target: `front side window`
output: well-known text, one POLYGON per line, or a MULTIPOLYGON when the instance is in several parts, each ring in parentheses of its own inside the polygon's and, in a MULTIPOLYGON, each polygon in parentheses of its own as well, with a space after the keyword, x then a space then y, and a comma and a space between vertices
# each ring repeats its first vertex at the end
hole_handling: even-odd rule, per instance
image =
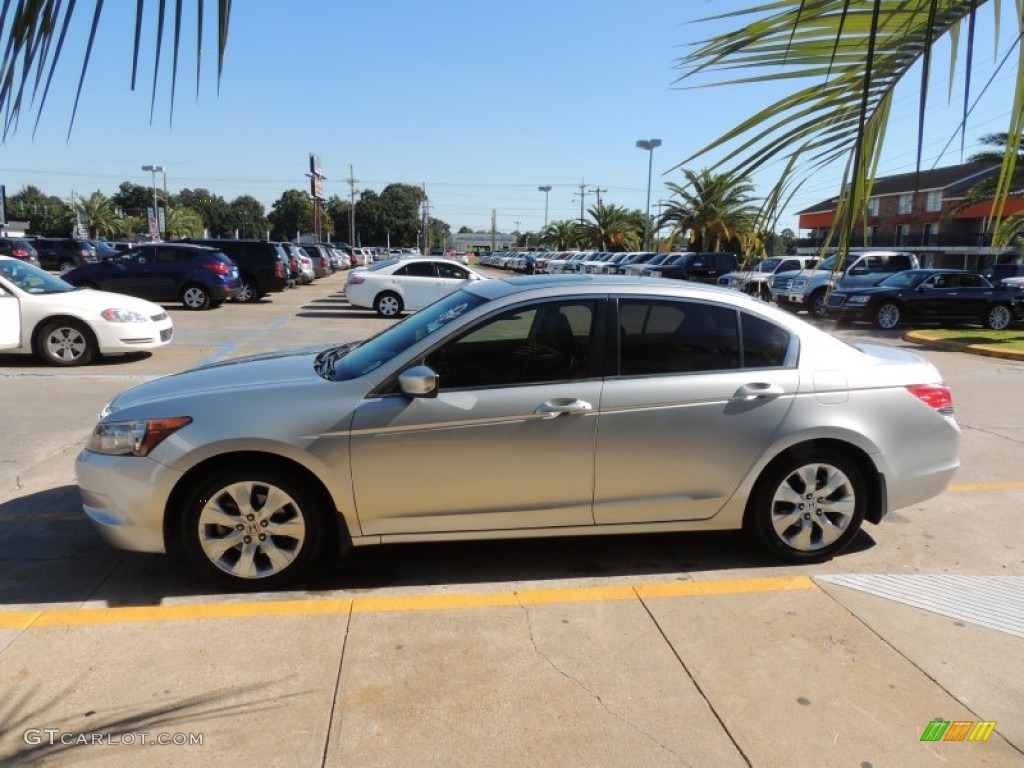
POLYGON ((450 279, 468 279, 469 275, 467 272, 460 267, 452 264, 443 263, 437 265, 438 277, 450 279))
POLYGON ((443 345, 426 356, 425 364, 437 372, 441 390, 527 385, 584 379, 598 374, 592 354, 597 312, 597 301, 573 300, 540 303, 503 312, 484 321, 458 338, 443 345))
POLYGON ((619 374, 623 376, 688 373, 739 368, 740 363, 737 311, 725 307, 695 302, 623 299, 619 303, 619 374))

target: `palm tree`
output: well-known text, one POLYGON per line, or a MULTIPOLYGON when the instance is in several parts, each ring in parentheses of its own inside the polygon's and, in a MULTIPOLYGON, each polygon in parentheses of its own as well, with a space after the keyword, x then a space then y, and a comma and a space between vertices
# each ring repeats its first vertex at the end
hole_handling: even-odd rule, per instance
MULTIPOLYGON (((0 66, 0 111, 3 115, 3 139, 17 129, 23 105, 39 102, 35 123, 37 127, 65 43, 74 39, 75 33, 67 34, 72 25, 76 2, 63 3, 58 0, 5 0, 0 18, 0 37, 7 40, 0 66), (4 18, 10 18, 9 27, 4 25, 4 18)), ((170 111, 172 118, 181 38, 184 28, 183 0, 178 0, 174 4, 159 0, 158 5, 150 118, 152 122, 161 59, 165 22, 173 20, 174 30, 171 54, 171 86, 170 111)), ((77 91, 68 129, 70 135, 104 4, 102 0, 92 2, 92 19, 77 91)), ((218 44, 217 76, 219 87, 228 35, 231 0, 216 0, 218 7, 218 44)), ((131 84, 132 91, 136 86, 146 0, 137 0, 131 84)), ((196 50, 196 87, 198 98, 203 48, 203 0, 188 4, 195 8, 196 50)), ((80 47, 78 40, 70 47, 80 47)), ((78 3, 79 8, 90 3, 78 3)))
POLYGON ((111 236, 119 240, 134 240, 137 235, 145 230, 146 223, 141 216, 128 216, 115 219, 113 226, 110 232, 111 236))
POLYGON ((642 236, 636 231, 636 223, 631 211, 613 204, 598 203, 587 211, 593 221, 584 227, 590 246, 600 251, 621 250, 636 250, 642 241, 642 236))
POLYGON ((542 244, 550 246, 559 251, 574 247, 578 244, 580 233, 580 225, 578 221, 572 220, 557 220, 549 223, 542 233, 540 240, 542 244))
MULTIPOLYGON (((921 163, 921 150, 933 49, 942 37, 950 35, 953 68, 956 64, 960 29, 967 26, 967 66, 964 95, 964 129, 969 109, 976 16, 987 7, 998 21, 1000 3, 983 0, 778 0, 769 4, 754 4, 729 16, 756 16, 733 31, 706 40, 680 61, 681 80, 712 72, 722 72, 725 83, 810 80, 809 84, 760 111, 686 159, 680 165, 724 145, 739 142, 713 169, 728 166, 733 174, 745 178, 775 159, 789 158, 778 184, 791 184, 794 178, 807 178, 835 160, 846 160, 834 225, 826 246, 833 240, 844 257, 857 222, 864 216, 881 152, 895 88, 919 62, 922 70, 918 124, 918 168, 921 163)), ((1024 122, 1024 68, 1018 67, 1000 176, 994 191, 993 219, 998 222, 1010 188, 1024 122)), ((1015 47, 1020 49, 1024 18, 1016 4, 1019 32, 1015 47)))
POLYGON ((700 251, 719 251, 723 244, 737 237, 741 231, 751 229, 757 214, 751 195, 754 186, 745 178, 738 178, 727 173, 715 173, 705 168, 699 172, 682 169, 687 182, 681 185, 670 182, 666 184, 674 199, 662 214, 657 226, 670 225, 669 248, 689 233, 690 243, 700 251))
POLYGON ((166 214, 166 220, 165 225, 168 238, 179 238, 203 236, 204 224, 201 214, 192 208, 168 208, 166 214))
POLYGON ((115 207, 111 201, 101 191, 96 191, 86 198, 79 198, 76 205, 84 216, 90 239, 95 239, 112 233, 118 219, 115 207))

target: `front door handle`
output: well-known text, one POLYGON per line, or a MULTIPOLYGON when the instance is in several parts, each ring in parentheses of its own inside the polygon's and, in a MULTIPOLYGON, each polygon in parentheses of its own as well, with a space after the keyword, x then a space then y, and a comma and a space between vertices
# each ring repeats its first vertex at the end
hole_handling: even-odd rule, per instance
POLYGON ((557 398, 543 403, 535 409, 534 414, 542 416, 544 418, 553 418, 563 414, 578 414, 592 411, 593 407, 590 403, 578 399, 564 398, 557 398))
POLYGON ((762 382, 756 382, 742 385, 737 392, 736 396, 743 399, 751 399, 770 396, 777 396, 785 394, 785 390, 779 385, 762 382))

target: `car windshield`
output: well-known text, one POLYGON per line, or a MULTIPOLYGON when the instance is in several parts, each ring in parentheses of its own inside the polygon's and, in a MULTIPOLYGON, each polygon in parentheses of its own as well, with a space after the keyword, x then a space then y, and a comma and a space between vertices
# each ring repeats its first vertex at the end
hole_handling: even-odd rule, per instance
POLYGON ((347 344, 321 352, 317 357, 314 366, 318 375, 331 381, 345 381, 366 375, 389 361, 409 347, 439 330, 452 321, 484 303, 487 299, 462 289, 417 312, 358 345, 347 344))
POLYGON ((877 284, 889 288, 904 288, 913 287, 927 275, 914 271, 904 271, 888 276, 877 284))
POLYGON ((766 259, 757 265, 752 271, 764 273, 773 273, 781 263, 782 259, 773 257, 766 259))
POLYGON ((16 286, 27 293, 34 294, 52 294, 68 292, 76 289, 65 281, 31 264, 25 262, 5 259, 0 261, 0 274, 16 286))

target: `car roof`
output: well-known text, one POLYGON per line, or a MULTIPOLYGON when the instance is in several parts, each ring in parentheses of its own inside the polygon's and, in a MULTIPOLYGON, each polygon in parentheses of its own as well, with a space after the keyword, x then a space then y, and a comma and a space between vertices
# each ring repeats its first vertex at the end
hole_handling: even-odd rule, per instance
POLYGON ((711 285, 656 278, 639 278, 620 275, 555 274, 496 278, 476 282, 465 288, 487 299, 495 299, 514 294, 546 289, 557 289, 559 295, 569 291, 583 295, 599 295, 606 292, 629 293, 661 293, 667 295, 685 295, 689 297, 703 297, 716 300, 728 299, 730 303, 748 303, 754 306, 765 303, 734 290, 711 285))

